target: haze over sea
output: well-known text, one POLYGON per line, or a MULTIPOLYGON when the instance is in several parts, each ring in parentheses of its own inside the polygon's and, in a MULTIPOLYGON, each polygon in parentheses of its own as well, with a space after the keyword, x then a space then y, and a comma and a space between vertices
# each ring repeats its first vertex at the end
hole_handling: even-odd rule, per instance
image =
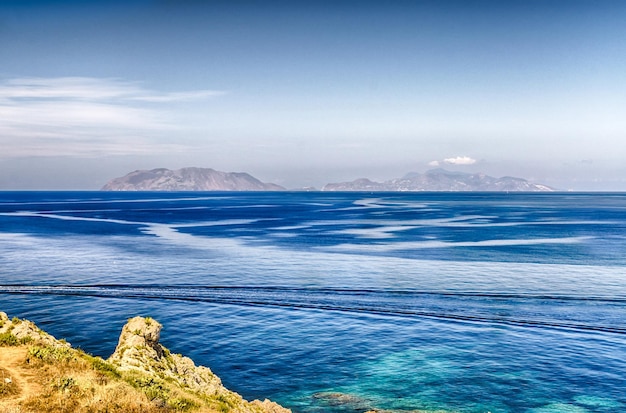
POLYGON ((125 319, 137 315, 149 315, 163 323, 162 343, 173 351, 192 357, 196 363, 209 366, 231 388, 247 398, 271 398, 298 413, 329 412, 361 412, 374 409, 476 412, 626 412, 626 194, 376 193, 121 193, 95 192, 1 192, 0 197, 0 311, 32 320, 55 336, 105 358, 112 354, 125 319))

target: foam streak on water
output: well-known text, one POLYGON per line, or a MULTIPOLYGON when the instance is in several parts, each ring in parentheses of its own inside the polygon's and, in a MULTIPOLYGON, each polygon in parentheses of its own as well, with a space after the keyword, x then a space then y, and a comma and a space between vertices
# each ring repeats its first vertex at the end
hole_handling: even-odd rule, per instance
POLYGON ((162 337, 167 346, 213 368, 229 386, 250 398, 270 397, 300 412, 353 412, 378 409, 478 412, 615 412, 626 408, 626 194, 404 194, 248 193, 244 194, 108 193, 0 193, 0 310, 29 319, 86 350, 105 356, 112 352, 124 319, 138 314, 151 315, 166 325, 162 337))

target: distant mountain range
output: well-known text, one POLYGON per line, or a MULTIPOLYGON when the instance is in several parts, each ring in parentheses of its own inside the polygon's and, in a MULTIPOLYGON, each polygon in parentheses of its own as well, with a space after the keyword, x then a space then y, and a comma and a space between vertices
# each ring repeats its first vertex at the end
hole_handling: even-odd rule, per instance
POLYGON ((138 170, 110 181, 101 189, 107 191, 280 191, 286 189, 278 185, 263 182, 246 173, 228 172, 222 172, 207 168, 198 168, 191 167, 175 170, 162 168, 150 170, 138 170))
POLYGON ((363 178, 348 182, 326 184, 321 191, 483 191, 548 192, 555 190, 545 185, 532 183, 524 179, 512 177, 495 178, 481 173, 472 174, 460 172, 453 172, 438 168, 422 173, 410 173, 401 178, 394 179, 383 182, 376 182, 363 178))
MULTIPOLYGON (((211 169, 190 167, 174 170, 162 168, 150 170, 138 170, 108 182, 102 189, 106 191, 281 191, 286 189, 278 185, 263 182, 246 173, 222 172, 211 169)), ((521 178, 509 177, 496 178, 480 173, 473 174, 449 171, 442 169, 434 169, 423 173, 409 173, 403 177, 382 182, 377 182, 364 178, 342 183, 329 183, 323 187, 321 191, 414 191, 476 191, 547 192, 555 190, 545 185, 533 183, 521 178)))

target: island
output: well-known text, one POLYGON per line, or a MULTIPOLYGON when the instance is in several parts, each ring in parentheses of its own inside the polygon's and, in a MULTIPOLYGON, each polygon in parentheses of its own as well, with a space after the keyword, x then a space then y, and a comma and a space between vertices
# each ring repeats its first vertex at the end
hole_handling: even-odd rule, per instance
POLYGON ((364 178, 359 179, 349 182, 331 183, 324 186, 321 191, 350 191, 395 192, 418 192, 427 191, 432 192, 449 191, 504 192, 551 192, 555 190, 547 185, 533 183, 521 178, 507 176, 499 178, 480 173, 467 173, 436 168, 422 173, 412 172, 401 178, 392 179, 384 182, 377 182, 364 178))
POLYGON ((105 191, 281 191, 286 189, 276 184, 262 182, 249 174, 244 172, 223 172, 208 168, 188 167, 176 170, 172 170, 165 168, 160 168, 149 170, 137 170, 124 176, 113 179, 106 183, 101 189, 105 191))

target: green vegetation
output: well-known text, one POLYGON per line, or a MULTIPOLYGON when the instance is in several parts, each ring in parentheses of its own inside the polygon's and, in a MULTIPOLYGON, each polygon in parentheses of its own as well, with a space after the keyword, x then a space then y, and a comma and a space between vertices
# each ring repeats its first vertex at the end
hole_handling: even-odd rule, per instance
POLYGON ((152 377, 139 376, 134 374, 129 377, 125 377, 125 380, 134 387, 142 391, 151 401, 156 400, 167 400, 169 391, 161 380, 156 379, 152 377))
POLYGON ((18 339, 16 336, 9 332, 0 333, 0 347, 5 346, 14 346, 31 343, 33 341, 32 337, 27 336, 18 339))
POLYGON ((222 395, 218 395, 216 398, 217 406, 219 411, 225 413, 230 411, 232 406, 231 405, 230 400, 229 400, 225 397, 222 395))
POLYGON ((38 346, 34 346, 29 348, 28 355, 32 357, 45 363, 53 364, 60 363, 68 363, 75 359, 75 355, 76 351, 66 347, 56 347, 46 346, 42 347, 38 346))
POLYGON ((94 370, 103 374, 111 378, 120 378, 121 374, 114 365, 106 361, 99 357, 92 356, 87 354, 83 354, 83 358, 91 365, 94 370))
POLYGON ((189 399, 181 397, 176 397, 168 400, 167 405, 171 408, 178 411, 188 411, 199 407, 199 404, 189 399))
POLYGON ((0 333, 0 346, 14 346, 19 345, 19 340, 14 335, 9 332, 4 332, 6 333, 0 333))
POLYGON ((33 338, 29 336, 26 336, 19 339, 20 344, 28 344, 33 342, 34 340, 33 338))

